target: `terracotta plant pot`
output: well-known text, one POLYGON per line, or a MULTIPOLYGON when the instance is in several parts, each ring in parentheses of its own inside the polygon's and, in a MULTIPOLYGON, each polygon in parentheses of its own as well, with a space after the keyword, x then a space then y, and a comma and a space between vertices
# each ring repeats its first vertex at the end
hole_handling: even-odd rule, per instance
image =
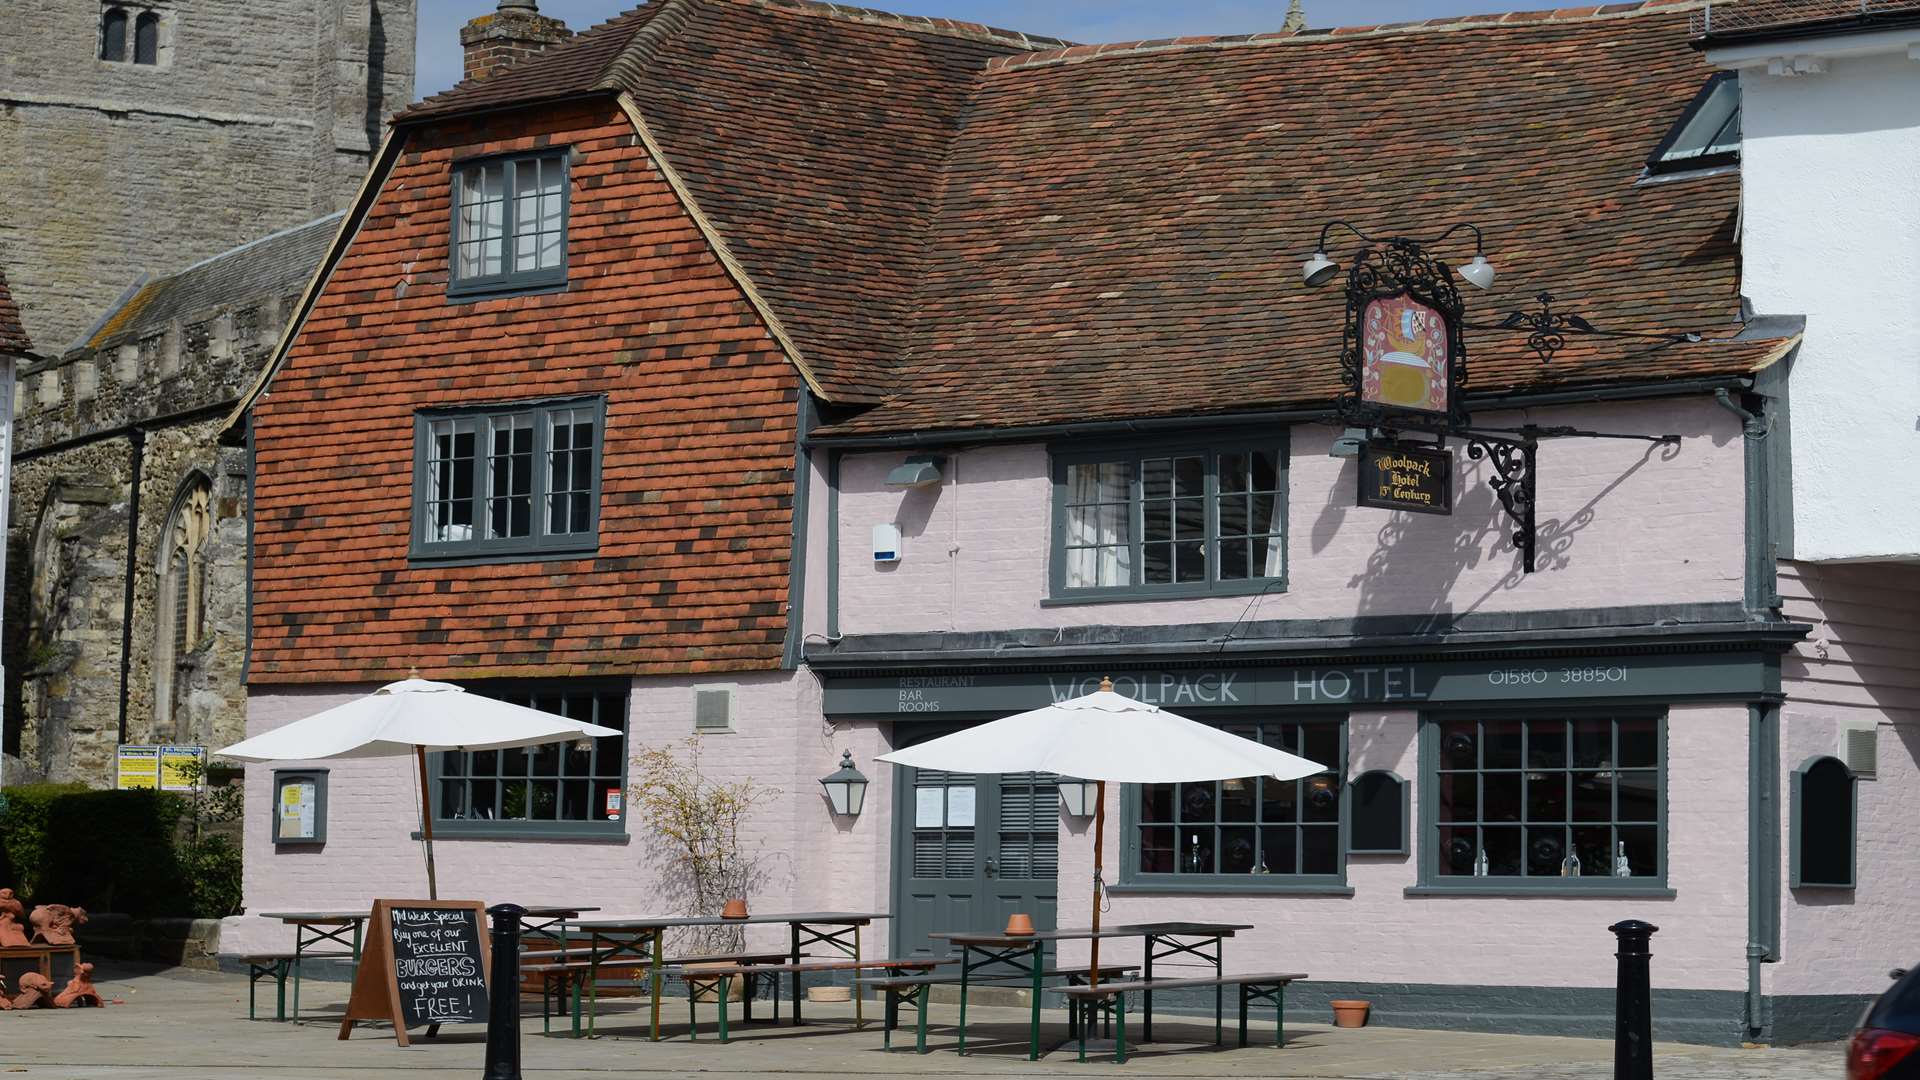
POLYGON ((735 898, 726 901, 721 912, 721 917, 728 919, 746 919, 750 915, 745 898, 735 898))
POLYGON ((1366 1025, 1370 1009, 1370 1002, 1363 1000, 1334 1000, 1330 1002, 1333 1009, 1335 1026, 1341 1028, 1359 1028, 1366 1025))
POLYGON ((1023 913, 1016 913, 1011 915, 1004 931, 1006 936, 1032 936, 1035 932, 1035 928, 1030 915, 1023 913))

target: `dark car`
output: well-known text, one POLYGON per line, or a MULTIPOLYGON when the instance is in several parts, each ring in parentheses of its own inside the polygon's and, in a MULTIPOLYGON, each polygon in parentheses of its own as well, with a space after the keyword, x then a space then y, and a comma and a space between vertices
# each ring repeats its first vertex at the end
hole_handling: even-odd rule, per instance
POLYGON ((1867 1011, 1849 1046, 1847 1069, 1848 1080, 1920 1080, 1920 966, 1910 970, 1896 970, 1892 974, 1896 981, 1867 1011))

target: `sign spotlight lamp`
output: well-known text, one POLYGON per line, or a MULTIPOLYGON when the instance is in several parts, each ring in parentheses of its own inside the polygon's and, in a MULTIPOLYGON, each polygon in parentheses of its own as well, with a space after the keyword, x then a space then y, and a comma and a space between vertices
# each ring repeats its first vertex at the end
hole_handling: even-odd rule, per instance
POLYGON ((1310 258, 1303 263, 1301 272, 1304 283, 1310 287, 1319 287, 1332 281, 1339 271, 1340 267, 1338 263, 1331 259, 1325 250, 1323 244, 1321 248, 1315 251, 1310 258))
POLYGON ((825 791, 834 815, 844 817, 856 817, 861 813, 869 780, 854 767, 850 751, 844 751, 838 770, 819 781, 825 791))

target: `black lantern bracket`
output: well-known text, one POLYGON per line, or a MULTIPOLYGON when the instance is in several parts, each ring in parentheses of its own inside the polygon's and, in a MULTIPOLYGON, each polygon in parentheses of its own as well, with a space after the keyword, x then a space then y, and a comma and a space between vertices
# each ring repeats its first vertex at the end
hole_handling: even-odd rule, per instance
POLYGON ((1512 311, 1497 323, 1468 323, 1465 328, 1484 332, 1523 331, 1528 334, 1527 345, 1544 364, 1550 364, 1555 355, 1567 346, 1568 335, 1613 338, 1634 338, 1657 342, 1655 349, 1675 344, 1700 342, 1702 336, 1697 333, 1668 333, 1598 328, 1580 314, 1553 311, 1553 294, 1543 291, 1535 296, 1540 305, 1539 311, 1512 311))

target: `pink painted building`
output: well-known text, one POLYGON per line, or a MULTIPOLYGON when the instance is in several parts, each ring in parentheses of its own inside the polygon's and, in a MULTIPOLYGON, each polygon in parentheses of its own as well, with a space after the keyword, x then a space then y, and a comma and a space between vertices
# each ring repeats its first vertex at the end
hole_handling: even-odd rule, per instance
MULTIPOLYGON (((999 30, 784 0, 660 0, 399 119, 409 139, 503 138, 480 130, 607 97, 560 214, 585 215, 606 184, 643 184, 646 214, 581 218, 580 240, 640 230, 555 285, 543 280, 461 331, 488 349, 487 400, 607 398, 592 467, 599 550, 421 552, 440 454, 353 481, 404 489, 359 556, 381 562, 378 594, 435 598, 366 657, 307 627, 360 601, 323 590, 301 619, 257 610, 249 730, 262 731, 371 689, 416 650, 427 674, 625 722, 623 746, 512 759, 449 754, 434 771, 442 894, 661 915, 681 905, 647 824, 606 797, 634 786, 633 753, 697 737, 712 775, 774 787, 745 840, 763 862, 754 909, 880 911, 890 953, 939 952, 930 930, 998 928, 1016 910, 1055 926, 1084 925, 1094 900, 1088 818, 1063 813, 1054 776, 975 776, 891 769, 876 754, 1114 682, 1120 691, 1316 759, 1320 776, 1110 790, 1106 922, 1207 919, 1255 926, 1225 943, 1228 968, 1310 971, 1289 1005, 1314 1015, 1329 997, 1366 997, 1381 1023, 1581 1034, 1611 1030, 1615 921, 1653 922, 1656 1034, 1699 1041, 1790 1040, 1838 1033, 1920 941, 1896 823, 1914 813, 1915 568, 1783 561, 1785 392, 1802 327, 1742 311, 1737 246, 1738 166, 1686 141, 1718 99, 1681 3, 1481 21, 1082 48, 999 30), (1335 218, 1384 236, 1475 223, 1501 277, 1464 298, 1468 381, 1451 387, 1482 435, 1537 435, 1534 569, 1525 567, 1509 475, 1452 438, 1445 516, 1357 506, 1361 447, 1388 432, 1336 416, 1344 299, 1301 284, 1294 268, 1335 218), (742 465, 741 485, 775 485, 785 498, 736 513, 717 469, 705 497, 669 496, 704 527, 627 511, 660 502, 650 491, 743 432, 727 397, 779 386, 768 368, 679 397, 622 396, 748 354, 788 365, 790 473, 742 465), (523 332, 600 279, 639 286, 595 319, 653 305, 611 348, 627 375, 557 358, 590 327, 523 332), (665 582, 713 581, 712 565, 781 570, 745 604, 712 593, 642 634, 620 632, 623 610, 668 604, 665 585, 599 601, 666 565, 665 582), (1542 351, 1500 322, 1546 293, 1602 330, 1542 351), (818 784, 847 751, 871 782, 860 814, 833 815, 818 784), (720 100, 755 122, 702 113, 720 100)), ((443 301, 389 314, 378 262, 450 245, 446 206, 374 198, 309 303, 344 289, 356 322, 310 321, 288 340, 250 420, 279 542, 255 549, 256 579, 296 581, 314 529, 271 432, 300 418, 302 376, 370 321, 429 341, 443 301)), ((406 763, 290 763, 279 775, 328 768, 325 836, 288 844, 263 813, 248 830, 248 911, 355 907, 425 885, 406 820, 415 784, 406 763)), ((279 946, 285 929, 248 914, 225 928, 226 951, 279 946)), ((324 383, 335 405, 389 404, 368 376, 324 383)), ((408 190, 450 181, 400 150, 408 190)), ((252 805, 274 802, 276 770, 253 767, 252 805)))

